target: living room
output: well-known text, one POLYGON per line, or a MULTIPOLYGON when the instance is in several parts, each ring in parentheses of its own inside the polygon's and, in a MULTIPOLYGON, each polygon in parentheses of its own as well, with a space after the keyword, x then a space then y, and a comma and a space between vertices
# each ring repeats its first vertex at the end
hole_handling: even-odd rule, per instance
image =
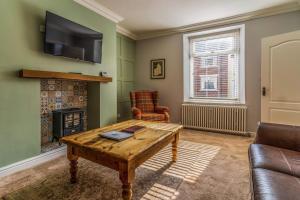
POLYGON ((1 12, 0 83, 0 199, 143 199, 147 200, 158 199, 299 199, 300 185, 300 128, 298 83, 300 42, 300 1, 290 0, 231 1, 223 0, 210 1, 202 0, 179 1, 97 0, 1 0, 0 5, 1 12))

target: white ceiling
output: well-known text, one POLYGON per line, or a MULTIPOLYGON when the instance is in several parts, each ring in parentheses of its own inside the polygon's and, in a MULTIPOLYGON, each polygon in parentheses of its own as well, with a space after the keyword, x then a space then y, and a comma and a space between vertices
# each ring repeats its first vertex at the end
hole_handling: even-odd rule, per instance
POLYGON ((226 17, 229 17, 270 7, 275 6, 294 1, 295 0, 96 0, 97 2, 116 13, 125 19, 118 24, 136 34, 146 33, 146 32, 162 30, 180 27, 226 17))

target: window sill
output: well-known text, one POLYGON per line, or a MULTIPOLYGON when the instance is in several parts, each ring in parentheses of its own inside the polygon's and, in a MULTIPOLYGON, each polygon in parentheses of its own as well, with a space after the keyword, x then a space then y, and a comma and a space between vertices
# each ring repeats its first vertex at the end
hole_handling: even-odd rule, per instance
POLYGON ((247 103, 238 101, 224 100, 206 100, 192 99, 191 99, 184 100, 184 103, 188 103, 201 104, 209 104, 224 105, 222 104, 227 105, 247 105, 245 104, 247 103))
POLYGON ((200 92, 217 92, 219 90, 217 89, 201 89, 200 92))

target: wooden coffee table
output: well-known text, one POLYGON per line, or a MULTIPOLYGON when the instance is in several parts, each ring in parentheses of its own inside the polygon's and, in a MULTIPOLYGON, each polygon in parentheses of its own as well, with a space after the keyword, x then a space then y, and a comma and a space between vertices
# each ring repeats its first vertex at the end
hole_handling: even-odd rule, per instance
POLYGON ((94 162, 110 168, 119 171, 119 177, 122 183, 122 196, 124 200, 130 200, 132 197, 132 185, 135 175, 135 169, 170 143, 172 143, 172 161, 176 162, 177 156, 177 148, 179 137, 179 132, 182 126, 177 124, 149 122, 138 120, 131 120, 127 121, 77 134, 64 137, 60 140, 67 144, 67 156, 70 161, 70 172, 71 176, 70 180, 72 184, 77 182, 77 161, 79 157, 81 157, 94 162), (145 128, 138 131, 130 138, 119 142, 112 140, 103 138, 99 135, 105 132, 115 130, 120 130, 132 126, 137 125, 145 126, 145 128))

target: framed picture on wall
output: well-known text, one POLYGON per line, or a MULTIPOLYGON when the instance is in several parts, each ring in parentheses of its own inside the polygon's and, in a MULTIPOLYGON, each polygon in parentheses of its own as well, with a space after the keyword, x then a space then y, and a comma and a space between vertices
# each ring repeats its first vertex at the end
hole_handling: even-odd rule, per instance
POLYGON ((154 59, 156 60, 151 60, 151 79, 165 79, 165 59, 154 59))

